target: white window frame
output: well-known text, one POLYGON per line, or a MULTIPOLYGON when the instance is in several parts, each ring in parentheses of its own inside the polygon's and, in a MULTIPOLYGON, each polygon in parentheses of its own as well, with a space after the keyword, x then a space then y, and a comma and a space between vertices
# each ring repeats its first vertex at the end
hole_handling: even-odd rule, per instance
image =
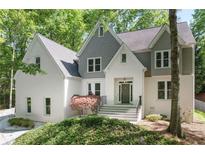
POLYGON ((93 57, 91 58, 87 58, 87 73, 92 73, 97 72, 101 72, 102 66, 102 58, 100 57, 93 57), (96 59, 100 59, 100 70, 98 71, 95 70, 95 61, 96 59), (91 60, 93 60, 93 71, 91 72, 89 70, 89 60, 93 59, 91 60))
POLYGON ((159 69, 170 68, 171 64, 171 50, 157 50, 159 51, 155 51, 155 55, 154 58, 155 56, 154 61, 155 65, 155 69, 159 69), (168 66, 164 67, 164 55, 163 57, 164 53, 164 52, 168 52, 168 59, 169 63, 168 61, 168 66), (157 67, 157 53, 160 53, 161 55, 161 67, 157 67))
POLYGON ((126 53, 122 53, 121 56, 121 63, 127 63, 127 54, 126 53), (123 59, 122 60, 123 56, 124 54, 125 56, 125 62, 122 61, 123 59))
POLYGON ((35 64, 40 66, 38 67, 41 68, 41 57, 40 56, 36 56, 35 59, 35 64), (37 59, 38 57, 39 59, 39 63, 36 63, 37 59))
POLYGON ((172 81, 168 80, 160 80, 158 81, 157 82, 157 99, 160 100, 171 100, 171 98, 168 99, 168 85, 167 87, 169 81, 170 82, 172 81), (165 98, 164 99, 160 99, 158 96, 159 89, 158 88, 158 83, 160 82, 164 82, 165 84, 165 89, 164 90, 165 94, 165 98))
POLYGON ((50 117, 52 113, 51 109, 52 110, 51 104, 52 100, 51 97, 45 97, 44 100, 44 115, 50 117), (49 98, 50 100, 50 114, 47 114, 46 111, 46 98, 49 98))
POLYGON ((32 113, 32 98, 30 97, 26 97, 26 114, 28 114, 28 115, 32 113), (30 98, 31 104, 31 112, 28 112, 28 98, 30 98))
POLYGON ((99 84, 100 85, 100 89, 98 90, 97 91, 99 91, 100 93, 99 97, 100 96, 101 96, 101 83, 100 82, 96 82, 95 84, 94 82, 94 88, 95 86, 94 91, 95 91, 94 95, 96 95, 96 89, 96 84, 99 84))
POLYGON ((87 95, 89 95, 89 84, 91 89, 90 90, 93 94, 92 89, 92 83, 87 83, 87 95))
POLYGON ((98 37, 104 37, 104 29, 103 25, 100 25, 98 29, 98 37), (100 35, 100 29, 103 28, 103 35, 100 35))

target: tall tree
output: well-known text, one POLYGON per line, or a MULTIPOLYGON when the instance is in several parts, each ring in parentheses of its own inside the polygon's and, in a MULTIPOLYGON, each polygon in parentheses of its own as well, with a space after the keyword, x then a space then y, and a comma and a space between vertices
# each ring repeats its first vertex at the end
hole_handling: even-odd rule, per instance
POLYGON ((1 10, 0 13, 1 22, 0 23, 0 36, 1 40, 0 45, 0 49, 2 54, 1 56, 1 60, 0 65, 2 69, 0 73, 0 79, 4 81, 4 84, 9 83, 9 88, 7 84, 7 86, 9 90, 9 108, 11 108, 12 104, 14 81, 14 73, 21 67, 25 67, 21 61, 25 53, 25 49, 27 45, 27 40, 32 37, 35 27, 32 20, 29 17, 27 13, 23 10, 1 10), (9 82, 8 81, 9 78, 9 82))
POLYGON ((194 36, 196 40, 196 44, 195 61, 195 92, 196 94, 201 92, 205 92, 205 55, 205 18, 205 10, 195 10, 193 16, 193 21, 191 24, 192 31, 194 36))
POLYGON ((179 57, 178 46, 178 41, 177 22, 177 18, 176 11, 175 9, 171 9, 170 11, 169 9, 169 19, 170 27, 171 35, 170 33, 171 47, 171 92, 172 90, 171 96, 172 100, 171 105, 171 115, 170 124, 168 130, 170 132, 174 135, 179 136, 177 137, 182 137, 181 125, 180 114, 179 96, 179 66, 178 61, 179 57))

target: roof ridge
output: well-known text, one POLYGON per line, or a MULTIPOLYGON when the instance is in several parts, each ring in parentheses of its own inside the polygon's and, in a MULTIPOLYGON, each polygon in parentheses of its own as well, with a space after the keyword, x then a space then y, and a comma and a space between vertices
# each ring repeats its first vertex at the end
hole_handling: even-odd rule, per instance
POLYGON ((55 43, 55 44, 64 48, 68 50, 74 54, 77 54, 77 52, 70 49, 66 47, 65 46, 58 43, 54 41, 39 33, 36 34, 39 36, 40 36, 40 39, 42 37, 48 40, 53 43, 55 43))
MULTIPOLYGON (((155 28, 159 28, 165 25, 168 25, 166 24, 167 23, 163 24, 160 26, 150 27, 142 29, 130 31, 120 32, 122 33, 117 33, 117 35, 127 33, 137 32, 145 30, 154 29, 155 28)), ((179 22, 176 24, 188 23, 185 21, 181 22, 179 22)))

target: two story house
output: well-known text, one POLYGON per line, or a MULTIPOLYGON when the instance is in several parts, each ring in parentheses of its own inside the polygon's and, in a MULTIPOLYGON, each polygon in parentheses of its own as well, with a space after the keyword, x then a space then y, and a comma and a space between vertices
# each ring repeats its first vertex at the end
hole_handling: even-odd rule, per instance
MULTIPOLYGON (((73 95, 87 95, 92 92, 93 94, 101 96, 102 100, 102 105, 99 114, 129 120, 130 116, 132 121, 142 119, 145 115, 154 113, 165 115, 170 117, 171 107, 171 60, 170 31, 167 25, 134 31, 116 34, 112 28, 105 28, 98 22, 90 34, 79 52, 74 52, 39 34, 36 35, 28 47, 27 52, 23 60, 26 63, 36 63, 47 74, 38 74, 34 76, 18 71, 15 76, 16 84, 16 115, 20 117, 24 117, 39 121, 60 121, 68 117, 75 115, 75 113, 70 106, 70 100, 73 95)), ((194 100, 194 52, 195 40, 189 27, 185 21, 177 24, 178 30, 179 52, 180 86, 179 99, 182 117, 184 121, 190 122, 193 120, 194 100)))

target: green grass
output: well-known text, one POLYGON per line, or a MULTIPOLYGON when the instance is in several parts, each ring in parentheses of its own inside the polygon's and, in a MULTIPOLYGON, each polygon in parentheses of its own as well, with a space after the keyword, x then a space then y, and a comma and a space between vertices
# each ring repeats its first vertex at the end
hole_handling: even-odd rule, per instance
POLYGON ((146 130, 140 127, 125 121, 115 119, 111 119, 100 116, 92 115, 78 118, 67 119, 59 123, 54 124, 50 123, 45 125, 44 126, 30 131, 16 139, 15 144, 20 144, 20 145, 24 144, 43 145, 41 144, 48 145, 68 145, 72 144, 77 145, 86 145, 84 144, 93 145, 113 145, 119 144, 126 145, 149 144, 179 144, 176 140, 166 138, 159 133, 146 130))
POLYGON ((35 126, 33 121, 29 119, 21 118, 12 118, 8 120, 9 124, 12 126, 16 126, 30 128, 34 128, 34 126, 35 126))
POLYGON ((205 112, 197 110, 195 110, 194 115, 196 118, 204 122, 205 122, 205 112))

